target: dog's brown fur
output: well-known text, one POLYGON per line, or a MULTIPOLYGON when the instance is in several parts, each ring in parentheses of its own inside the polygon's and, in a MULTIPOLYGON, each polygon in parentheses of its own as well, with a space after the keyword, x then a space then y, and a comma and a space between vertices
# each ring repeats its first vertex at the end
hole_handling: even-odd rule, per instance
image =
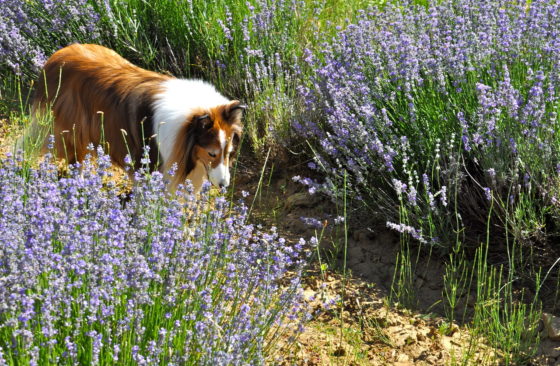
POLYGON ((159 151, 154 136, 153 106, 155 96, 162 92, 162 83, 173 78, 137 67, 113 51, 102 46, 90 44, 73 44, 54 53, 46 63, 37 85, 33 105, 34 115, 43 114, 52 109, 54 124, 55 150, 59 158, 65 159, 70 163, 83 160, 87 152, 88 144, 98 145, 104 143, 112 161, 121 167, 125 167, 125 157, 129 152, 138 169, 145 145, 150 146, 151 169, 169 169, 173 163, 177 162, 177 171, 173 183, 173 187, 189 178, 199 181, 203 178, 188 175, 206 174, 219 157, 211 159, 207 151, 211 149, 220 150, 220 155, 229 160, 229 154, 225 155, 229 147, 223 151, 217 138, 220 130, 224 131, 228 144, 237 144, 242 129, 241 122, 242 107, 237 100, 208 110, 201 109, 185 116, 185 122, 177 133, 171 159, 166 162, 160 161, 159 151), (205 169, 194 169, 201 164, 205 169), (209 117, 200 120, 205 114, 209 117))
POLYGON ((104 140, 108 146, 108 153, 116 164, 124 167, 124 159, 129 150, 134 161, 139 162, 144 146, 148 144, 153 131, 142 128, 142 122, 148 117, 150 98, 159 91, 158 87, 168 76, 142 69, 129 62, 110 49, 96 45, 73 44, 54 53, 46 63, 37 86, 33 107, 34 112, 44 113, 46 108, 52 108, 55 121, 54 125, 55 149, 59 158, 66 158, 69 163, 83 160, 86 154, 88 143, 99 145, 104 140), (142 139, 142 130, 145 135, 142 139))

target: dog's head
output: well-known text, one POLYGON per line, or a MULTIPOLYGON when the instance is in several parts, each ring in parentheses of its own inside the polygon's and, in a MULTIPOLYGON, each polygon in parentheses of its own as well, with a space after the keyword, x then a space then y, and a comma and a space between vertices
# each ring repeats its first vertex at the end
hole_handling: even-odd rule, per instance
POLYGON ((220 187, 227 187, 230 183, 230 173, 229 169, 231 166, 238 148, 242 131, 241 120, 245 106, 238 101, 233 101, 231 103, 213 108, 205 114, 193 116, 193 120, 196 139, 192 154, 195 164, 200 164, 204 166, 208 178, 213 185, 220 187))
POLYGON ((190 178, 199 181, 199 177, 193 177, 192 174, 205 174, 207 179, 214 185, 220 187, 227 187, 230 183, 230 168, 235 158, 241 137, 242 129, 241 120, 246 107, 238 101, 233 101, 227 104, 217 106, 207 110, 200 110, 192 115, 188 127, 186 142, 185 156, 186 160, 185 173, 180 179, 190 178))

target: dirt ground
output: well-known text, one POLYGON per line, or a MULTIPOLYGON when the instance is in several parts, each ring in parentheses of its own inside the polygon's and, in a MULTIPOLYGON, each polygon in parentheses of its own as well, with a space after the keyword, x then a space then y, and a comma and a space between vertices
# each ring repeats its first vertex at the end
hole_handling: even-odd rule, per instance
MULTIPOLYGON (((397 255, 400 247, 399 236, 380 226, 361 226, 349 222, 345 267, 343 250, 339 249, 337 258, 325 258, 312 264, 305 281, 305 295, 315 315, 298 340, 295 347, 285 350, 285 365, 483 365, 501 365, 500 351, 485 345, 483 335, 473 334, 463 325, 446 321, 442 299, 444 264, 436 255, 420 257, 413 278, 417 301, 414 312, 389 302, 397 255), (324 304, 341 299, 336 305, 325 311, 324 304), (346 267, 346 277, 342 274, 346 267)), ((326 254, 335 247, 343 248, 344 238, 342 227, 334 225, 333 220, 339 213, 329 201, 317 195, 309 195, 304 187, 292 181, 290 173, 285 171, 274 172, 266 171, 260 190, 257 189, 260 171, 254 168, 241 166, 236 178, 236 191, 245 190, 251 194, 245 199, 248 204, 254 202, 253 216, 264 223, 277 226, 281 235, 292 240, 307 239, 321 231, 306 224, 301 217, 312 217, 327 223, 320 245, 326 254)), ((531 365, 560 365, 560 342, 544 339, 531 365)), ((469 314, 472 309, 457 308, 457 313, 469 314)))

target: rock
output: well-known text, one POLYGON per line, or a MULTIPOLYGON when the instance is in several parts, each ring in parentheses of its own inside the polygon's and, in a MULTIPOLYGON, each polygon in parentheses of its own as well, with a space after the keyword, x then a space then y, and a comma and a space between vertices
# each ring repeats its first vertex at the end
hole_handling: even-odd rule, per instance
POLYGON ((408 355, 402 353, 397 356, 397 363, 406 363, 406 364, 410 363, 410 359, 408 355))
POLYGON ((317 294, 317 292, 309 288, 306 288, 303 293, 304 297, 305 300, 310 301, 314 301, 317 294))
POLYGON ((457 324, 453 323, 450 326, 448 335, 452 336, 454 338, 458 338, 460 337, 459 328, 457 324))
POLYGON ((415 281, 415 284, 417 288, 422 288, 425 284, 426 282, 427 281, 420 277, 417 277, 415 281))
POLYGON ((560 343, 555 341, 547 340, 545 340, 541 343, 540 348, 540 353, 544 356, 556 359, 560 356, 560 343))
POLYGON ((427 335, 430 338, 434 339, 439 337, 440 335, 440 334, 437 328, 432 326, 431 326, 427 335))
POLYGON ((302 235, 308 232, 311 229, 298 217, 293 216, 295 215, 287 215, 284 221, 284 226, 288 229, 292 231, 294 233, 298 235, 302 235))
POLYGON ((371 233, 367 230, 361 229, 363 230, 355 230, 352 234, 354 241, 362 243, 367 243, 371 241, 370 239, 370 235, 371 233))
POLYGON ((305 192, 298 192, 287 197, 285 204, 285 210, 289 210, 294 207, 304 207, 308 208, 316 206, 320 199, 318 195, 311 195, 305 192))
POLYGON ((394 327, 390 327, 387 329, 388 333, 392 335, 391 337, 395 346, 399 348, 416 342, 416 335, 409 332, 411 331, 403 330, 401 325, 394 327))
POLYGON ((452 352, 455 350, 459 349, 461 346, 461 344, 456 340, 451 337, 444 336, 441 340, 441 343, 446 350, 452 352))
POLYGON ((420 361, 420 358, 426 356, 423 356, 423 352, 424 354, 425 352, 420 345, 416 347, 410 347, 407 350, 409 357, 417 363, 417 361, 420 361))
POLYGON ((544 327, 544 331, 548 338, 552 340, 560 340, 560 318, 557 317, 549 313, 543 313, 542 316, 544 327))

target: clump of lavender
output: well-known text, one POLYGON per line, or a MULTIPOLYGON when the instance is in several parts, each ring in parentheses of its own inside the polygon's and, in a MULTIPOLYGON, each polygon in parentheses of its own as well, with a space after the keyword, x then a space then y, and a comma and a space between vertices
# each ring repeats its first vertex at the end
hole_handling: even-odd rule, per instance
POLYGON ((299 81, 297 76, 298 33, 306 20, 299 14, 307 12, 311 6, 300 0, 282 0, 278 1, 254 0, 240 2, 226 1, 224 5, 225 11, 223 18, 217 20, 219 27, 218 37, 213 38, 216 44, 211 60, 217 60, 214 69, 218 80, 225 79, 227 88, 235 87, 245 96, 249 106, 247 118, 257 122, 247 124, 246 133, 252 143, 253 150, 263 155, 270 146, 279 147, 288 137, 290 130, 288 120, 294 115, 297 108, 294 102, 297 98, 296 85, 299 81), (232 85, 232 80, 239 80, 239 85, 232 85))
MULTIPOLYGON (((476 228, 485 225, 489 206, 487 190, 491 189, 500 206, 498 222, 515 222, 513 226, 534 225, 519 218, 511 221, 520 202, 537 216, 550 209, 555 199, 553 190, 559 153, 558 102, 560 77, 557 71, 560 66, 560 4, 544 0, 515 2, 505 1, 446 0, 417 6, 414 1, 405 1, 363 11, 358 21, 342 30, 338 36, 315 53, 309 51, 305 60, 317 70, 311 81, 300 87, 300 94, 307 104, 307 114, 294 123, 294 128, 313 142, 314 166, 327 176, 320 189, 334 197, 341 193, 345 174, 349 175, 346 189, 373 211, 387 218, 389 227, 409 229, 421 242, 445 244, 445 236, 453 233, 456 218, 472 230, 470 238, 479 241, 476 228)), ((527 230, 517 228, 515 232, 520 233, 527 230)))
POLYGON ((180 187, 175 198, 165 193, 163 176, 158 173, 138 172, 132 193, 125 199, 118 196, 118 188, 111 178, 109 158, 100 149, 96 165, 89 158, 80 166, 70 167, 68 174, 60 178, 57 169, 48 159, 37 169, 22 168, 20 163, 12 159, 0 160, 0 217, 0 364, 166 364, 170 365, 201 364, 262 364, 279 334, 296 334, 306 315, 300 294, 300 274, 305 257, 303 240, 293 245, 286 243, 274 229, 264 230, 247 222, 247 207, 240 203, 232 208, 222 196, 211 200, 207 187, 199 197, 189 192, 190 187, 180 187))
POLYGON ((42 67, 48 56, 56 50, 73 42, 96 41, 100 36, 99 22, 100 16, 88 0, 55 0, 29 1, 5 0, 0 3, 2 10, 0 17, 0 67, 10 70, 19 74, 26 74, 34 77, 36 72, 42 67))
POLYGON ((224 93, 244 100, 248 105, 245 136, 252 144, 254 149, 261 154, 266 153, 270 145, 280 146, 291 133, 289 120, 296 110, 293 102, 297 100, 296 83, 296 55, 302 52, 299 43, 302 38, 301 29, 311 22, 307 17, 316 6, 314 2, 295 0, 281 0, 277 1, 253 0, 184 1, 180 7, 175 0, 162 0, 148 5, 141 1, 126 2, 110 1, 110 10, 106 12, 114 27, 114 35, 106 41, 120 53, 132 60, 150 69, 165 69, 178 76, 197 77, 211 81, 224 93))

